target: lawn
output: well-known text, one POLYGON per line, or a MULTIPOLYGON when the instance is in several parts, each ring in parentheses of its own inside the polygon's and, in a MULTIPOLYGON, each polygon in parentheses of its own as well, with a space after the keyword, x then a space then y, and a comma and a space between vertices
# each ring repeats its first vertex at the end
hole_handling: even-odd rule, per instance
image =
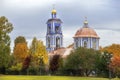
MULTIPOLYGON (((100 78, 86 77, 75 77, 61 76, 20 76, 22 75, 14 76, 16 75, 12 76, 6 76, 2 75, 1 77, 0 75, 0 80, 110 80, 107 78, 100 78)), ((117 79, 111 79, 114 80, 120 80, 116 78, 117 79)))

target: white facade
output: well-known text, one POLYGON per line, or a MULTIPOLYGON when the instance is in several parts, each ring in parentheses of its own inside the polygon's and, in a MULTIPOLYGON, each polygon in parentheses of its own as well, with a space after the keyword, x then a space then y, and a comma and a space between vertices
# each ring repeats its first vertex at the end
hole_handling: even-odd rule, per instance
POLYGON ((74 38, 74 47, 75 49, 79 47, 94 48, 92 49, 99 50, 99 39, 98 38, 94 38, 90 37, 92 38, 88 37, 89 38, 85 37, 81 37, 83 38, 74 38))
POLYGON ((86 19, 84 22, 84 23, 83 27, 77 31, 74 37, 74 47, 75 49, 79 47, 92 48, 96 50, 99 50, 99 38, 97 34, 93 29, 88 26, 88 23, 86 19))
POLYGON ((62 28, 61 23, 62 25, 62 21, 56 17, 56 10, 53 9, 51 13, 52 18, 50 19, 48 19, 47 23, 47 27, 46 40, 46 48, 48 52, 50 52, 62 47, 63 47, 63 41, 62 28))

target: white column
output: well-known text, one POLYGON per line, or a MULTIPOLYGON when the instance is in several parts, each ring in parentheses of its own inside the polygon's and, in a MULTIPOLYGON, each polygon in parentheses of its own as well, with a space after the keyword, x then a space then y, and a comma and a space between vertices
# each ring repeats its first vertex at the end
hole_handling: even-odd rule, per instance
POLYGON ((99 39, 96 39, 96 49, 99 50, 99 39))
POLYGON ((88 41, 89 47, 90 49, 91 43, 91 39, 90 41, 91 38, 89 36, 88 41))
POLYGON ((78 38, 78 47, 80 47, 80 38, 78 38))
POLYGON ((90 43, 90 47, 91 49, 93 45, 92 42, 92 38, 89 40, 91 40, 90 43))
POLYGON ((81 37, 81 47, 83 47, 83 39, 81 37))

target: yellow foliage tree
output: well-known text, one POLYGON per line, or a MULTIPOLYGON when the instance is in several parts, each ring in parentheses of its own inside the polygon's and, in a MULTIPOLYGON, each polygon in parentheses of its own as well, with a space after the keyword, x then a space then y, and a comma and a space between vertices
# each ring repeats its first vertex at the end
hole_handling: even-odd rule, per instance
POLYGON ((48 57, 47 52, 45 46, 44 46, 42 41, 39 40, 37 43, 37 47, 35 55, 36 56, 39 58, 39 57, 43 58, 43 60, 44 64, 48 64, 48 57))
POLYGON ((15 58, 17 61, 18 62, 23 62, 26 57, 29 56, 27 44, 25 43, 17 43, 15 47, 14 48, 14 53, 13 54, 15 58))
POLYGON ((43 41, 39 40, 38 40, 35 38, 34 38, 30 47, 30 51, 29 49, 31 55, 33 56, 33 60, 35 60, 37 65, 38 62, 39 64, 39 59, 42 58, 43 62, 44 65, 48 65, 48 55, 46 49, 47 48, 43 45, 43 41))

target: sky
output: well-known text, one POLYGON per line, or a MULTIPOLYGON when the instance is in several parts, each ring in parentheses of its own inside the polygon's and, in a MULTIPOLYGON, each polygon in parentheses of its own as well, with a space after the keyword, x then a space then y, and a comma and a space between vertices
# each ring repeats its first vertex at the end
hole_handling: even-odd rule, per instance
POLYGON ((55 8, 57 11, 57 17, 61 19, 63 23, 62 26, 64 42, 64 47, 68 46, 69 44, 73 43, 73 37, 77 30, 81 28, 82 28, 84 19, 86 16, 89 23, 89 26, 95 30, 100 38, 100 46, 104 47, 113 44, 113 43, 120 44, 120 4, 120 0, 0 0, 0 16, 4 16, 8 18, 9 22, 11 22, 12 23, 14 28, 10 35, 11 39, 11 48, 13 48, 14 44, 14 39, 19 36, 24 36, 26 39, 28 43, 29 46, 31 42, 33 38, 33 37, 37 37, 37 39, 43 40, 45 45, 46 41, 46 37, 45 39, 47 28, 47 27, 46 23, 49 18, 51 18, 51 11, 53 8, 53 4, 55 4, 55 8))

